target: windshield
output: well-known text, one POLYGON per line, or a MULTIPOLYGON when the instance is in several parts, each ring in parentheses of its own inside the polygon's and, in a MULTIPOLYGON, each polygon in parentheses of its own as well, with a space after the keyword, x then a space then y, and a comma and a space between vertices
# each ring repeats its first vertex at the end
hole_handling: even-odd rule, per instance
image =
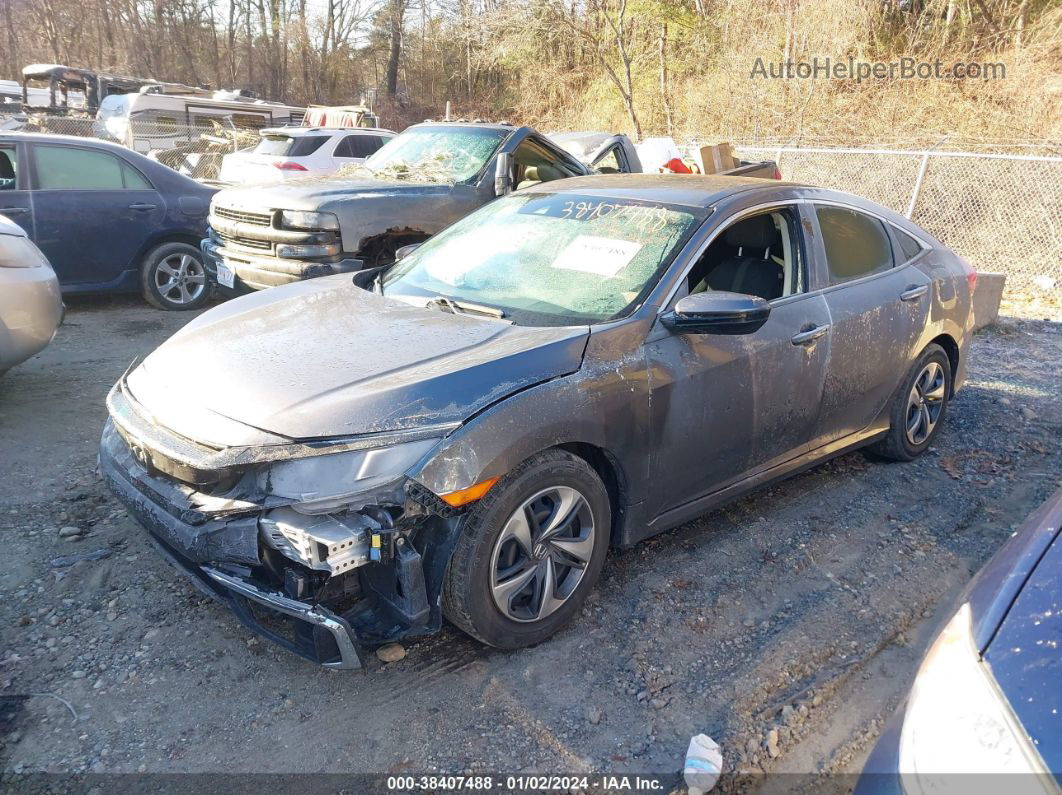
POLYGON ((479 173, 501 143, 512 131, 503 129, 447 127, 412 128, 392 139, 367 160, 363 167, 371 171, 374 176, 386 178, 410 178, 436 182, 459 182, 467 180, 479 173))
POLYGON ((382 293, 425 303, 440 295, 458 302, 501 309, 510 320, 521 325, 553 326, 600 322, 622 316, 643 299, 668 264, 705 215, 703 211, 684 206, 577 195, 569 193, 533 194, 506 197, 485 206, 432 238, 396 264, 382 277, 382 293))

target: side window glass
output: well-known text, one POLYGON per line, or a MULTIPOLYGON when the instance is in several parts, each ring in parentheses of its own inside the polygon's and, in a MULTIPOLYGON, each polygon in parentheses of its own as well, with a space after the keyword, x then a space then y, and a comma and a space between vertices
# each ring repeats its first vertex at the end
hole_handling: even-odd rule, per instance
POLYGON ((832 284, 841 283, 890 269, 893 264, 891 246, 887 232, 881 221, 854 210, 828 206, 816 206, 816 210, 832 284))
POLYGON ((906 262, 918 256, 923 250, 922 245, 914 238, 894 225, 893 230, 903 256, 897 259, 901 262, 906 262))
POLYGON ((515 173, 515 183, 518 189, 549 181, 570 177, 575 175, 563 162, 547 149, 530 140, 526 140, 518 146, 513 155, 515 173))
POLYGON ((353 157, 350 146, 351 138, 348 136, 340 141, 333 152, 333 157, 353 157))
POLYGON ((43 145, 34 145, 33 150, 39 190, 119 190, 125 187, 122 164, 118 158, 108 153, 83 149, 43 145))
POLYGON ((123 162, 122 167, 125 188, 135 190, 153 190, 153 187, 141 173, 131 166, 123 162))
POLYGON ((337 148, 335 156, 364 158, 369 156, 379 148, 378 140, 375 136, 355 135, 351 135, 346 137, 337 148))
POLYGON ((15 148, 12 146, 4 146, 0 148, 0 190, 14 190, 17 184, 16 175, 16 167, 17 161, 15 148))
POLYGON ((799 218, 793 207, 782 207, 775 210, 744 218, 733 223, 714 239, 688 273, 686 286, 689 294, 710 291, 721 291, 755 295, 769 301, 804 292, 805 284, 799 218))
POLYGON ((619 173, 621 169, 617 154, 617 148, 613 147, 603 156, 594 163, 594 170, 598 173, 604 174, 619 173))

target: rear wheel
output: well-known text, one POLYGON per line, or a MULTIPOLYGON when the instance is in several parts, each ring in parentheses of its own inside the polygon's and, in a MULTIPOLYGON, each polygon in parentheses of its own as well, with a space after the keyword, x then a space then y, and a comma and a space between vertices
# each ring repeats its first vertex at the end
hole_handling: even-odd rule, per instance
POLYGON ((598 579, 607 552, 611 523, 611 509, 606 489, 597 473, 582 459, 562 450, 549 450, 532 457, 498 483, 463 519, 462 533, 448 567, 442 604, 447 618, 464 631, 483 642, 501 648, 517 648, 537 643, 553 634, 573 617, 598 579))
POLYGON ((142 292, 146 300, 157 308, 168 310, 193 310, 202 307, 210 297, 210 282, 204 265, 202 252, 192 245, 176 242, 159 245, 147 253, 141 265, 141 280, 142 292))
POLYGON ((945 352, 939 345, 931 344, 922 353, 911 369, 893 400, 890 421, 890 430, 886 436, 870 448, 875 453, 896 460, 909 461, 921 454, 927 449, 938 432, 946 416, 952 381, 950 362, 945 352))

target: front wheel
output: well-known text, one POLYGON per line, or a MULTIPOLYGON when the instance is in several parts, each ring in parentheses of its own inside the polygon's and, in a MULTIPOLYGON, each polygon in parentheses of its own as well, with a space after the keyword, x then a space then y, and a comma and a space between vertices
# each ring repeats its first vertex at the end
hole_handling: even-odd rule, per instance
POLYGON ((584 460, 565 451, 553 449, 534 455, 494 486, 463 518, 462 532, 447 571, 443 595, 443 609, 448 619, 467 633, 489 645, 501 648, 518 648, 538 643, 553 634, 574 616, 599 577, 607 551, 611 524, 611 508, 607 491, 599 476, 584 460))
POLYGON ((894 398, 891 412, 889 433, 869 449, 883 457, 904 461, 913 460, 927 449, 938 432, 946 416, 952 381, 951 364, 944 350, 938 344, 930 344, 922 353, 912 367, 894 398))
POLYGON ((157 308, 168 310, 193 310, 202 307, 210 297, 210 282, 203 261, 204 256, 198 248, 185 243, 173 242, 156 246, 144 257, 141 268, 141 280, 142 292, 146 300, 157 308))

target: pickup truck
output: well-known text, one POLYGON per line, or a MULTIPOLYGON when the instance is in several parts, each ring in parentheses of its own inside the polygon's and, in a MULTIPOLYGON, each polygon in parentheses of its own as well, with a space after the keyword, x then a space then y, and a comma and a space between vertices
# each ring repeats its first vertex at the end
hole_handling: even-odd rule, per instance
MULTIPOLYGON (((399 249, 419 243, 498 196, 542 182, 609 171, 629 172, 642 170, 632 143, 626 137, 595 133, 581 134, 601 137, 587 163, 568 149, 579 146, 568 139, 563 146, 527 126, 457 122, 429 122, 411 126, 377 151, 361 165, 335 175, 276 184, 221 190, 211 204, 208 237, 200 243, 209 267, 223 292, 265 288, 320 276, 382 266, 393 262, 399 249)), ((764 164, 765 176, 774 175, 773 164, 764 164)))

